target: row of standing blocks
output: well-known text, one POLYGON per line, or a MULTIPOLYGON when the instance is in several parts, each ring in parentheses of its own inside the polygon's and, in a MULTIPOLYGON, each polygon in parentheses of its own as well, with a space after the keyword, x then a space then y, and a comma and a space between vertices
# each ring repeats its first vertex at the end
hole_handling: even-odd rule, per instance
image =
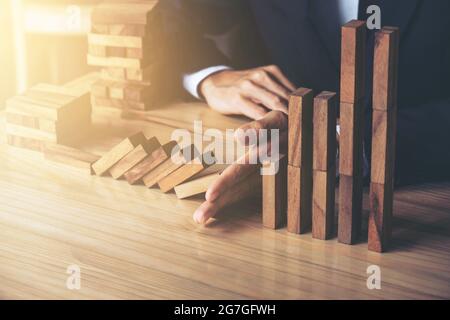
MULTIPOLYGON (((300 88, 291 95, 289 109, 288 157, 280 160, 280 170, 276 176, 263 176, 263 222, 266 227, 275 229, 283 226, 286 221, 288 231, 294 233, 305 233, 311 230, 313 238, 324 240, 330 239, 334 234, 336 167, 336 153, 337 147, 336 130, 338 106, 337 95, 331 92, 323 92, 315 97, 312 89, 300 88)), ((341 81, 339 120, 340 127, 339 144, 339 188, 338 227, 337 234, 339 242, 346 244, 355 244, 361 236, 363 204, 363 158, 364 150, 365 96, 366 26, 364 21, 351 21, 342 28, 341 81)), ((398 67, 399 29, 390 27, 386 27, 375 34, 375 51, 374 56, 371 171, 370 180, 370 210, 368 226, 368 246, 371 251, 382 252, 387 249, 392 229, 393 191, 395 159, 398 67)))

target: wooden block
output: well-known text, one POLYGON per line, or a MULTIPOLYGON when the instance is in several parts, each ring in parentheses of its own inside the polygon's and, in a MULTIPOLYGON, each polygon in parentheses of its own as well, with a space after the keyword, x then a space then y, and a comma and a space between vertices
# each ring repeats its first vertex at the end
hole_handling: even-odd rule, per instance
POLYGON ((399 28, 385 27, 382 30, 376 33, 375 38, 374 68, 373 83, 373 110, 387 111, 393 108, 396 109, 397 105, 398 64, 399 46, 399 28))
POLYGON ((43 148, 43 152, 46 159, 55 162, 61 163, 67 166, 73 167, 85 170, 90 174, 94 174, 92 168, 92 164, 100 159, 100 156, 95 155, 81 150, 57 144, 46 143, 43 148))
POLYGON ((148 1, 144 3, 104 3, 95 7, 91 15, 91 20, 93 24, 133 24, 144 25, 149 24, 155 14, 153 10, 159 1, 148 1))
POLYGON ((171 156, 173 150, 177 145, 176 141, 171 141, 166 144, 158 148, 151 153, 147 156, 139 163, 127 172, 124 175, 129 184, 134 184, 141 180, 144 176, 154 169, 171 156))
POLYGON ((7 144, 15 147, 27 149, 29 150, 41 152, 44 146, 45 142, 41 141, 41 140, 25 137, 8 134, 6 134, 6 138, 7 144))
POLYGON ((91 33, 100 34, 110 34, 110 25, 107 24, 91 23, 91 33))
POLYGON ((133 48, 143 48, 144 44, 145 38, 141 37, 125 36, 103 35, 96 34, 90 33, 88 36, 88 41, 89 45, 92 45, 108 47, 133 48))
POLYGON ((127 69, 126 72, 126 79, 131 81, 135 81, 151 83, 156 78, 160 78, 162 75, 161 66, 157 64, 154 63, 142 69, 127 69))
POLYGON ((363 207, 362 201, 363 199, 363 179, 362 175, 357 176, 352 176, 340 175, 339 180, 339 207, 338 230, 338 242, 351 245, 356 243, 361 233, 361 223, 363 207))
POLYGON ((118 67, 106 67, 101 69, 101 78, 105 80, 122 80, 120 81, 126 80, 126 69, 118 67))
POLYGON ((143 111, 151 109, 153 105, 151 101, 143 102, 138 102, 119 99, 111 99, 99 98, 94 96, 92 97, 93 105, 94 105, 98 107, 104 107, 120 109, 126 109, 139 110, 143 111))
POLYGON ((123 141, 114 147, 108 152, 102 156, 99 160, 94 163, 92 167, 96 175, 102 175, 112 168, 112 167, 129 153, 134 150, 134 148, 140 144, 144 144, 147 140, 143 133, 140 132, 123 140, 123 141))
POLYGON ((333 235, 335 204, 335 190, 336 170, 334 166, 327 171, 321 171, 315 170, 313 173, 314 177, 313 188, 312 225, 312 237, 316 239, 326 240, 331 238, 333 235))
POLYGON ((390 184, 394 180, 395 162, 396 136, 396 128, 397 116, 394 110, 387 112, 375 110, 373 112, 372 137, 372 149, 371 172, 371 182, 379 184, 390 184))
POLYGON ((197 195, 201 194, 206 192, 211 185, 213 183, 220 177, 220 173, 214 173, 209 175, 203 176, 195 180, 188 181, 177 186, 175 186, 174 190, 176 194, 178 199, 185 199, 197 195))
POLYGON ((340 101, 353 104, 363 99, 365 95, 365 81, 366 31, 366 23, 362 21, 353 20, 342 27, 341 52, 341 74, 340 97, 340 101))
POLYGON ((371 183, 370 192, 370 210, 368 228, 368 247, 370 251, 380 252, 385 252, 388 248, 391 236, 392 229, 393 207, 393 184, 382 185, 382 184, 371 183))
POLYGON ((336 94, 331 92, 321 92, 314 100, 314 108, 313 123, 314 127, 313 138, 313 170, 326 171, 333 166, 335 166, 336 160, 336 135, 337 113, 337 105, 336 94))
POLYGON ((297 167, 304 166, 308 168, 312 167, 312 157, 313 149, 312 145, 313 135, 313 91, 305 88, 300 88, 290 96, 289 107, 289 114, 288 161, 289 165, 297 167))
POLYGON ((91 86, 91 94, 96 97, 107 98, 110 96, 109 90, 110 84, 112 82, 105 80, 101 79, 97 81, 91 86))
POLYGON ((311 227, 312 207, 312 193, 313 189, 312 168, 305 169, 304 167, 300 167, 300 168, 288 165, 288 193, 287 226, 288 232, 301 234, 309 231, 311 227))
POLYGON ((363 101, 358 102, 360 103, 355 104, 341 103, 340 108, 340 127, 339 148, 340 152, 339 159, 339 172, 344 175, 353 176, 362 175, 363 165, 363 155, 364 133, 365 113, 363 101))
POLYGON ((102 67, 115 67, 122 68, 139 69, 144 68, 146 63, 141 59, 133 59, 117 57, 98 57, 88 54, 87 57, 87 61, 88 65, 102 67))
POLYGON ((142 178, 146 187, 150 188, 156 185, 160 181, 169 175, 176 170, 180 168, 187 163, 192 161, 192 154, 193 145, 184 148, 181 150, 176 149, 172 150, 172 154, 170 158, 166 160, 158 166, 148 173, 142 178), (191 155, 188 158, 186 151, 188 150, 191 155))
POLYGON ((157 138, 152 137, 144 143, 137 146, 130 152, 113 166, 109 171, 111 175, 114 179, 118 179, 122 177, 125 173, 136 165, 161 146, 157 138))
POLYGON ((107 48, 104 46, 92 44, 88 44, 88 53, 94 56, 101 57, 106 57, 108 56, 107 52, 107 48))
POLYGON ((145 37, 148 33, 148 29, 147 26, 143 25, 134 24, 111 24, 109 25, 108 26, 108 34, 112 35, 125 36, 145 37))
MULTIPOLYGON (((262 218, 264 227, 272 229, 277 229, 283 227, 287 220, 287 166, 287 156, 283 156, 277 163, 278 171, 275 175, 264 175, 262 178, 262 218)), ((267 163, 263 165, 268 168, 271 163, 267 163)))
POLYGON ((209 152, 209 155, 207 154, 202 155, 202 159, 195 159, 191 162, 187 163, 165 177, 158 181, 159 188, 162 192, 167 193, 175 187, 180 184, 187 181, 201 172, 205 170, 209 166, 213 164, 208 164, 203 160, 205 156, 208 156, 214 158, 213 152, 209 152))

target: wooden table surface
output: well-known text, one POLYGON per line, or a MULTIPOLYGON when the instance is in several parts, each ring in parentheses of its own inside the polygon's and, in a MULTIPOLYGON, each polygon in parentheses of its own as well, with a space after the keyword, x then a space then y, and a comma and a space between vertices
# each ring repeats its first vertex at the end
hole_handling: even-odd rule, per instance
MULTIPOLYGON (((226 210, 221 217, 206 227, 195 225, 191 215, 202 199, 178 200, 174 194, 163 194, 155 189, 147 189, 143 186, 130 186, 124 181, 115 181, 107 177, 92 177, 44 160, 40 154, 6 146, 3 133, 0 134, 0 298, 51 299, 144 299, 320 299, 324 298, 343 299, 450 298, 450 183, 421 185, 397 190, 395 197, 395 214, 392 251, 384 254, 368 252, 366 240, 355 246, 339 245, 336 240, 326 241, 313 240, 310 234, 300 235, 288 234, 285 229, 275 231, 264 229, 261 224, 260 200, 252 199, 226 210), (368 290, 366 268, 377 264, 381 269, 382 290, 368 290), (67 269, 71 264, 81 267, 81 290, 70 290, 66 287, 67 269)), ((205 127, 235 128, 244 123, 243 119, 220 116, 201 104, 177 104, 152 113, 152 121, 127 123, 112 127, 96 124, 92 140, 82 145, 84 149, 101 153, 127 135, 142 128, 148 136, 155 135, 163 142, 168 141, 172 130, 177 127, 192 128, 192 120, 202 119, 205 127)), ((367 196, 364 204, 367 217, 367 196)))

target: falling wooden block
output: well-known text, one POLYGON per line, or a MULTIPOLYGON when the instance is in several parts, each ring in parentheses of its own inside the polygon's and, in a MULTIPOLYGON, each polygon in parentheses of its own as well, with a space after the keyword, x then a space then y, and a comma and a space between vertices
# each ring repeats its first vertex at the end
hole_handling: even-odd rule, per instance
POLYGON ((316 239, 325 240, 330 239, 333 235, 335 200, 335 190, 336 170, 334 166, 327 171, 314 171, 313 194, 312 219, 312 237, 316 239))
POLYGON ((130 152, 113 166, 109 171, 111 175, 114 179, 118 179, 122 177, 125 173, 136 165, 161 146, 157 138, 152 137, 144 143, 137 146, 130 152))
POLYGON ((91 20, 93 24, 115 24, 138 25, 145 25, 151 22, 155 15, 154 9, 158 2, 159 1, 148 1, 144 3, 104 3, 95 7, 91 15, 91 20))
POLYGON ((288 173, 288 192, 287 226, 288 232, 301 234, 309 231, 311 227, 312 207, 312 197, 313 185, 312 168, 306 169, 303 167, 296 167, 288 165, 287 173, 288 173))
POLYGON ((312 145, 313 133, 313 91, 305 88, 300 88, 290 95, 289 110, 288 155, 288 164, 297 167, 305 167, 305 171, 312 167, 312 157, 313 149, 312 145))
POLYGON ((176 148, 172 150, 172 154, 170 158, 161 163, 161 164, 145 175, 142 179, 145 185, 149 188, 154 186, 162 179, 169 175, 173 172, 181 167, 185 164, 193 160, 197 156, 198 152, 194 150, 193 153, 194 146, 192 145, 184 148, 180 150, 176 148))
POLYGON ((338 230, 338 242, 346 244, 355 244, 360 236, 361 231, 363 188, 363 179, 362 175, 357 177, 353 176, 348 176, 341 174, 339 178, 339 207, 338 230))
POLYGON ((313 140, 313 170, 326 171, 333 166, 335 166, 336 158, 336 152, 337 148, 336 143, 337 106, 336 94, 332 92, 321 92, 314 100, 314 108, 313 123, 314 127, 313 140))
POLYGON ((368 250, 382 253, 380 252, 385 252, 388 248, 391 236, 392 230, 393 206, 393 184, 385 185, 371 183, 370 190, 370 210, 368 226, 368 250))
POLYGON ((135 149, 135 147, 141 144, 144 144, 147 140, 143 133, 140 132, 123 140, 123 141, 114 147, 97 161, 92 166, 95 173, 100 176, 104 174, 129 153, 135 149))
POLYGON ((381 31, 376 33, 375 38, 374 68, 373 83, 373 110, 387 111, 397 106, 398 63, 399 55, 399 29, 391 27, 384 27, 381 31))
POLYGON ((342 27, 341 64, 341 69, 340 102, 353 103, 353 104, 364 98, 365 94, 365 89, 366 37, 366 22, 362 21, 353 20, 342 27))
MULTIPOLYGON (((286 211, 287 207, 287 157, 283 155, 280 160, 276 164, 278 167, 278 173, 271 175, 264 175, 262 178, 262 212, 263 224, 266 228, 275 229, 283 227, 287 220, 287 215, 286 211)), ((273 163, 265 163, 264 168, 270 168, 273 163)))
POLYGON ((168 192, 181 183, 185 182, 206 169, 206 168, 215 163, 215 158, 213 152, 207 152, 209 153, 203 154, 201 158, 197 158, 190 162, 182 166, 159 181, 158 182, 159 187, 162 192, 166 193, 168 192), (205 157, 209 157, 207 162, 205 157))
POLYGON ((171 141, 164 145, 159 147, 146 157, 139 163, 127 172, 124 175, 129 184, 134 184, 141 180, 144 176, 161 164, 161 163, 170 158, 172 151, 177 145, 176 141, 171 141))
POLYGON ((90 174, 94 174, 92 168, 92 164, 100 159, 100 156, 96 155, 77 149, 57 144, 46 143, 43 148, 43 152, 46 159, 51 161, 60 163, 66 166, 72 167, 84 170, 90 174))

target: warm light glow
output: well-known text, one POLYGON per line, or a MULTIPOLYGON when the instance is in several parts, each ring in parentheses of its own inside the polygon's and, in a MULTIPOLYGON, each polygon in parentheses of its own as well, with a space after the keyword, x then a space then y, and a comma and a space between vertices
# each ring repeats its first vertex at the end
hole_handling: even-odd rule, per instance
POLYGON ((16 93, 21 93, 27 90, 27 74, 26 51, 26 47, 25 36, 23 28, 23 13, 22 0, 11 0, 11 12, 13 28, 14 50, 15 54, 16 74, 16 93))

